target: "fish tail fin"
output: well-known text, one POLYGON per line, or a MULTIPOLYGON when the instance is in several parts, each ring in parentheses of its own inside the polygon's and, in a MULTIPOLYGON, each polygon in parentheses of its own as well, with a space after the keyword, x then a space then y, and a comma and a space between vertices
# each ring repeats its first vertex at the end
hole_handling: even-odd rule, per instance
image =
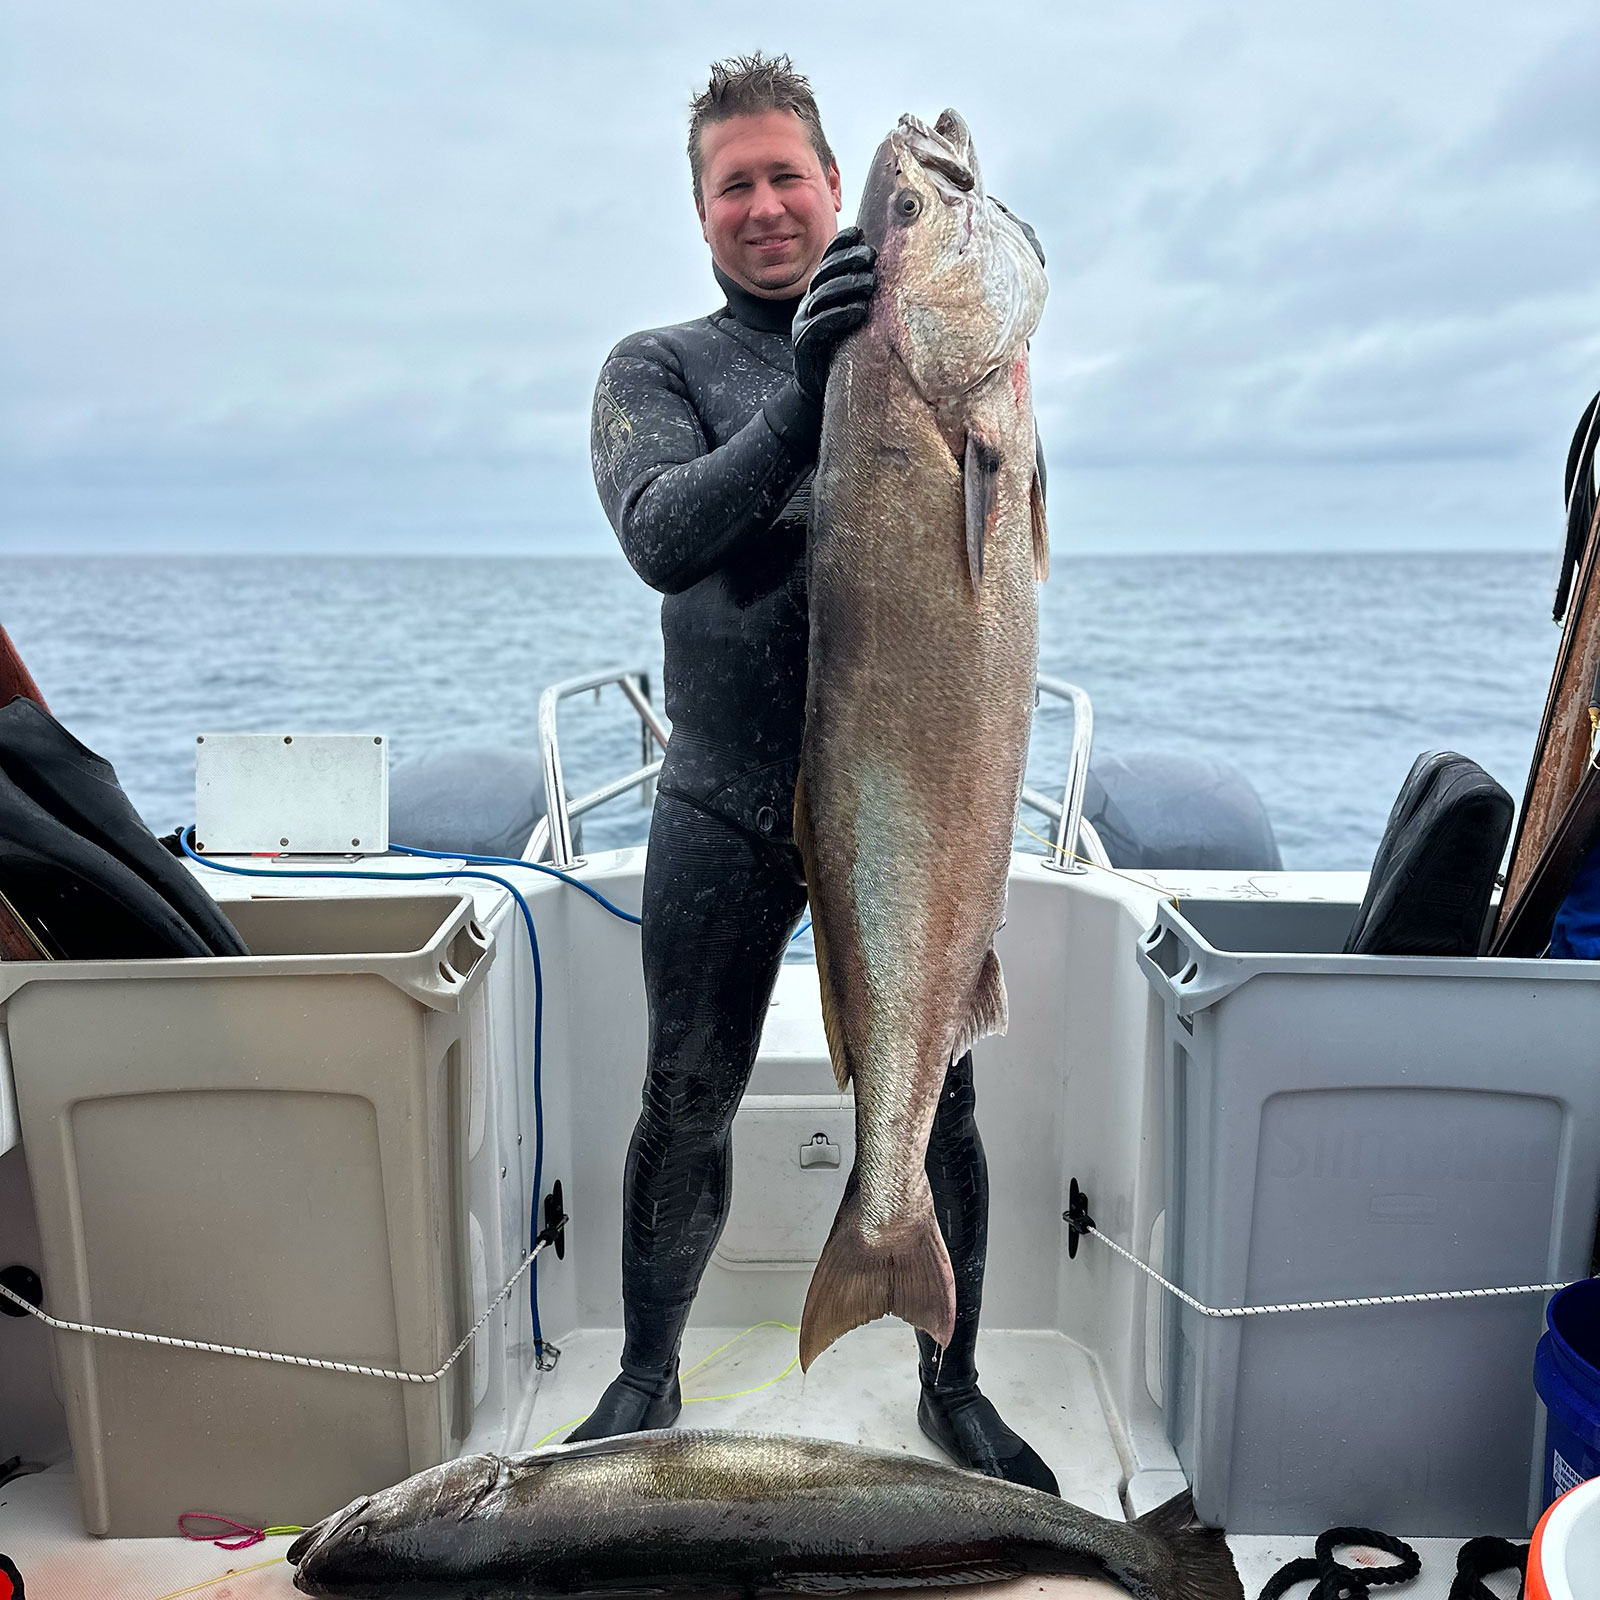
POLYGON ((1190 1493, 1186 1490, 1136 1520, 1132 1526, 1152 1537, 1163 1548, 1159 1572, 1143 1575, 1156 1600, 1243 1600, 1244 1591, 1223 1530, 1207 1526, 1197 1519, 1190 1493))
POLYGON ((799 1340, 801 1369, 807 1371, 816 1357, 846 1332, 887 1315, 895 1315, 932 1336, 941 1346, 949 1343, 954 1333, 955 1289, 948 1253, 938 1225, 925 1175, 921 1201, 895 1230, 869 1238, 863 1227, 856 1176, 853 1171, 826 1244, 813 1274, 803 1313, 799 1340))

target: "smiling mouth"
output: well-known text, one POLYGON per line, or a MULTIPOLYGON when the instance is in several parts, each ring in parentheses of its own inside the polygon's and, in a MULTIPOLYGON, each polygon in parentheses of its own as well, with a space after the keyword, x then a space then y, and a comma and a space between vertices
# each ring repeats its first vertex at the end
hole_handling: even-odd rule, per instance
POLYGON ((797 236, 787 235, 785 236, 763 236, 747 241, 750 248, 769 250, 784 248, 792 244, 797 236))

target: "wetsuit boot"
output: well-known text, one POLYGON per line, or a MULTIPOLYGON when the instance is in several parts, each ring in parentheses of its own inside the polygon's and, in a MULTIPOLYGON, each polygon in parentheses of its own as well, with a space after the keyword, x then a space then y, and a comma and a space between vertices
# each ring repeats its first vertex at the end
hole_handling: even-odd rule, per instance
POLYGON ((676 1421, 683 1407, 675 1358, 665 1379, 657 1375, 637 1374, 624 1370, 604 1391, 593 1411, 568 1437, 566 1442, 577 1442, 636 1432, 670 1428, 676 1421))
POLYGON ((956 1326, 950 1345, 943 1350, 926 1334, 918 1331, 920 1394, 917 1420, 921 1431, 960 1466, 1058 1495, 1058 1482, 1048 1465, 1001 1417, 979 1388, 975 1357, 986 1256, 988 1201, 987 1166, 973 1113, 974 1093, 970 1052, 952 1065, 943 1090, 930 1138, 926 1164, 938 1220, 951 1258, 956 1290, 956 1326))

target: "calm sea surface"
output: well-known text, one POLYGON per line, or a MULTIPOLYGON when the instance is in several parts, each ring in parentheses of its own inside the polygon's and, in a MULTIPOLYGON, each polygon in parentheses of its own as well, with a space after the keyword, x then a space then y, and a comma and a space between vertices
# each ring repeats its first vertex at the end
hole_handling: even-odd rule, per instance
MULTIPOLYGON (((1421 749, 1452 746, 1482 762, 1519 800, 1559 636, 1549 617, 1554 555, 1361 555, 1061 558, 1043 592, 1041 670, 1083 685, 1094 699, 1097 752, 1156 750, 1225 756, 1243 770, 1263 796, 1289 867, 1366 868, 1398 785, 1421 749)), ((535 746, 537 694, 551 680, 613 665, 644 666, 660 684, 659 599, 618 559, 293 559, 6 559, 0 570, 0 614, 61 721, 114 763, 128 792, 158 832, 192 818, 193 736, 203 730, 371 730, 390 734, 396 756, 468 742, 535 746)), ((563 713, 563 758, 574 793, 638 762, 638 728, 613 690, 600 704, 569 702, 563 713)), ((1067 768, 1071 713, 1046 706, 1036 724, 1029 781, 1058 793, 1067 768)), ((649 813, 628 798, 586 820, 586 842, 601 847, 642 840, 649 813)))

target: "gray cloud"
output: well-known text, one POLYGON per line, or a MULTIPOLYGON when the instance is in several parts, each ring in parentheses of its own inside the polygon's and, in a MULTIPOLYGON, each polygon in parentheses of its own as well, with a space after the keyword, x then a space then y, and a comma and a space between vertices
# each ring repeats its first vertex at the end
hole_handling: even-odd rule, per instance
POLYGON ((609 345, 630 329, 696 314, 714 303, 681 152, 684 108, 714 54, 791 47, 816 84, 848 187, 899 110, 959 105, 975 129, 990 185, 1039 227, 1051 254, 1052 302, 1034 352, 1058 547, 1549 543, 1567 430, 1600 379, 1600 24, 1589 1, 1530 7, 1358 3, 1294 8, 1138 3, 1099 11, 1021 3, 876 8, 831 1, 753 23, 748 5, 593 5, 582 13, 476 0, 48 5, 34 0, 0 18, 0 228, 6 240, 0 406, 0 547, 606 549, 587 474, 585 417, 594 374, 609 345))

